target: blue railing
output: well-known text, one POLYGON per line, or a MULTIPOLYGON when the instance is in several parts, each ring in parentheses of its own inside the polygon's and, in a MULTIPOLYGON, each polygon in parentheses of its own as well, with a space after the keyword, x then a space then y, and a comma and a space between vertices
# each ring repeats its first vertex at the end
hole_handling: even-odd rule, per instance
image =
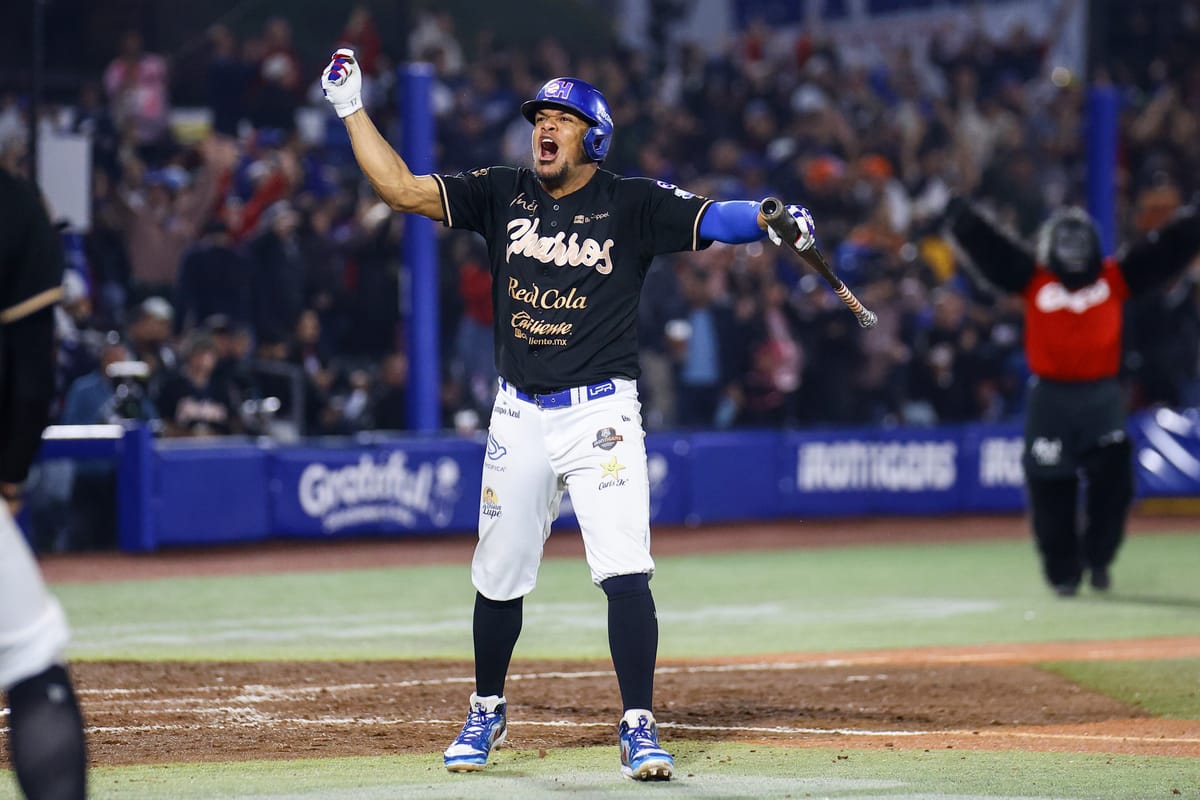
MULTIPOLYGON (((504 461, 507 449, 451 435, 314 440, 288 445, 241 439, 178 440, 154 438, 145 426, 54 426, 47 431, 41 458, 105 458, 116 462, 119 548, 130 553, 167 546, 256 541, 276 537, 329 538, 349 535, 460 532, 474 530, 482 491, 482 463, 504 461)), ((1015 424, 922 428, 712 432, 648 435, 646 443, 651 489, 651 518, 655 524, 699 524, 745 520, 878 514, 948 514, 1022 510, 1021 429, 1015 424)), ((1139 497, 1200 497, 1200 412, 1161 410, 1136 415, 1131 421, 1139 497)), ((557 525, 576 524, 567 496, 557 525)))

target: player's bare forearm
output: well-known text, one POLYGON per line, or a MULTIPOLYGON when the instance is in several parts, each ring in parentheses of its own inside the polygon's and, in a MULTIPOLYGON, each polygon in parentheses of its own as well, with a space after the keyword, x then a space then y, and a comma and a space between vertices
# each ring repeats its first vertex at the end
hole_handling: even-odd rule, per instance
POLYGON ((443 211, 436 181, 429 175, 415 176, 406 163, 383 137, 365 111, 359 111, 348 116, 343 120, 349 133, 354 154, 360 167, 382 200, 394 210, 419 214, 438 221, 443 220, 443 211))

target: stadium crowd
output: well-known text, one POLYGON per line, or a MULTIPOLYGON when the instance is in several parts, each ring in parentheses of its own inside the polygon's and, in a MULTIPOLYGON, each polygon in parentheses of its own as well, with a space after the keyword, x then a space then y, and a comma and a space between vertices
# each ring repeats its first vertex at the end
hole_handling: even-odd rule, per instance
MULTIPOLYGON (((1085 202, 1084 76, 1050 72, 1044 58, 1057 29, 1039 39, 1020 26, 994 40, 986 30, 944 31, 926 48, 896 47, 868 66, 849 63, 821 35, 781 33, 753 23, 719 55, 684 42, 664 50, 660 63, 627 48, 577 58, 551 38, 532 48, 506 47, 483 31, 460 31, 449 14, 425 14, 402 42, 384 36, 361 6, 328 46, 353 45, 368 77, 366 101, 378 121, 392 120, 395 64, 407 58, 434 63, 438 171, 529 161, 529 128, 517 108, 548 76, 575 74, 603 88, 614 111, 616 135, 605 169, 664 180, 716 199, 782 197, 807 204, 816 220, 819 245, 881 322, 866 334, 819 279, 771 246, 723 247, 661 259, 650 273, 640 312, 645 417, 648 428, 841 424, 923 424, 1008 419, 1019 413, 1025 377, 1019 305, 974 288, 941 233, 942 211, 953 194, 974 196, 1024 239, 1059 204, 1085 202)), ((210 30, 202 80, 212 129, 191 143, 169 125, 173 86, 168 61, 130 32, 99 80, 81 85, 77 103, 44 111, 43 127, 91 134, 94 163, 91 230, 63 233, 69 265, 60 317, 60 423, 89 423, 127 416, 153 419, 168 436, 225 434, 336 435, 405 428, 407 364, 401 315, 403 218, 384 207, 360 178, 338 125, 313 141, 298 122, 305 113, 334 123, 315 78, 328 52, 298 54, 282 16, 249 35, 219 25, 210 30)), ((1171 39, 1148 44, 1133 12, 1128 34, 1089 79, 1113 85, 1122 93, 1119 222, 1122 236, 1153 228, 1200 187, 1200 67, 1195 20, 1181 19, 1171 39)), ((469 431, 486 421, 494 392, 489 271, 477 237, 440 229, 443 420, 469 431)), ((1199 272, 1195 269, 1131 312, 1125 361, 1131 405, 1198 403, 1199 272)), ((0 158, 10 170, 23 170, 25 119, 20 97, 0 97, 0 158)))

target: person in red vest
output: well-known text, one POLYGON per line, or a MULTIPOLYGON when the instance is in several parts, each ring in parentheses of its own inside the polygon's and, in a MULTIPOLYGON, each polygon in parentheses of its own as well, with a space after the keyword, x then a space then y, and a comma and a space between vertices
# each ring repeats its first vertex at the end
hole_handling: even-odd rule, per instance
POLYGON ((1025 352, 1031 375, 1025 411, 1023 463, 1032 530, 1046 579, 1058 596, 1075 596, 1086 572, 1092 589, 1104 592, 1111 587, 1110 567, 1121 544, 1134 492, 1131 446, 1126 429, 1126 409, 1118 377, 1121 355, 1124 302, 1132 296, 1151 291, 1188 266, 1200 251, 1200 214, 1194 206, 1184 207, 1164 226, 1133 242, 1114 256, 1104 257, 1094 221, 1080 207, 1061 208, 1043 224, 1034 249, 1009 237, 989 216, 970 203, 957 197, 947 209, 947 230, 968 258, 968 273, 997 289, 1023 298, 1025 311, 1025 352), (1086 484, 1082 521, 1078 520, 1080 477, 1086 484))

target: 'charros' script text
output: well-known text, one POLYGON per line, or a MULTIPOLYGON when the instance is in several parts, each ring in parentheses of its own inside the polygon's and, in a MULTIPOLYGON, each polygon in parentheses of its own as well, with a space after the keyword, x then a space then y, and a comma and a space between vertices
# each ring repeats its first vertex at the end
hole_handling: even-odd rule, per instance
POLYGON ((602 244, 591 238, 586 238, 580 241, 577 233, 572 233, 568 239, 563 231, 554 236, 539 236, 540 220, 521 219, 511 219, 506 227, 511 241, 506 250, 506 261, 510 261, 513 255, 522 255, 547 264, 552 263, 558 266, 594 266, 598 273, 606 275, 612 272, 610 251, 614 243, 613 239, 606 239, 602 244))

